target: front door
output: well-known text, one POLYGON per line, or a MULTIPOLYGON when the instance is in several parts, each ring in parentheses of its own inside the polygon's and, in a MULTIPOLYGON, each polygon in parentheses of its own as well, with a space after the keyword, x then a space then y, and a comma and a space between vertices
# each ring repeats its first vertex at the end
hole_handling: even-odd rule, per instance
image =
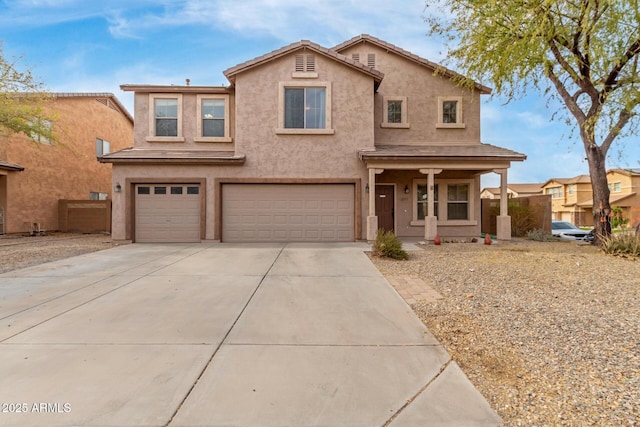
POLYGON ((387 231, 394 231, 394 185, 376 185, 375 194, 375 209, 378 220, 378 228, 387 231))

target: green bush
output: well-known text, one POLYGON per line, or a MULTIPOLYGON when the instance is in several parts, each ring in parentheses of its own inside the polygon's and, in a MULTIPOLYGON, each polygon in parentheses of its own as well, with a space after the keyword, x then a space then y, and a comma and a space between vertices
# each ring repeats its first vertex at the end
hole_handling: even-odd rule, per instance
POLYGON ((604 253, 612 255, 631 257, 640 257, 640 236, 629 234, 617 234, 612 236, 601 238, 600 246, 604 253))
POLYGON ((532 229, 534 230, 529 230, 526 235, 527 238, 531 240, 545 242, 552 241, 556 241, 559 240, 552 235, 553 234, 548 233, 541 229, 532 229))
POLYGON ((379 229, 377 233, 376 239, 373 245, 373 251, 375 255, 387 257, 399 260, 404 260, 408 259, 408 254, 402 247, 402 243, 398 237, 391 231, 385 232, 383 229, 379 229))

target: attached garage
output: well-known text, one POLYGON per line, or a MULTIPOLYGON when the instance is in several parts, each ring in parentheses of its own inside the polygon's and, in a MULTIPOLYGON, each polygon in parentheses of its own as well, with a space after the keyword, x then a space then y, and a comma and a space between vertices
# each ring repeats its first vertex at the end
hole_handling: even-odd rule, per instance
POLYGON ((298 241, 310 242, 315 241, 355 241, 355 184, 234 184, 222 184, 221 194, 222 202, 222 240, 226 242, 275 242, 298 241))
POLYGON ((200 186, 196 184, 171 184, 140 184, 135 186, 135 241, 148 243, 191 242, 201 242, 201 223, 200 186))

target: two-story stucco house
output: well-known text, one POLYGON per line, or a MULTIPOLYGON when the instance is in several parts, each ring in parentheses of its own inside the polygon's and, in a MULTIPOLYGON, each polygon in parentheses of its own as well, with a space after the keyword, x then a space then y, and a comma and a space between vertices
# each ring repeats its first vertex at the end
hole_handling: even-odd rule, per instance
POLYGON ((99 160, 113 164, 113 186, 121 191, 113 197, 113 239, 138 242, 239 241, 350 241, 374 238, 378 227, 394 231, 399 236, 417 236, 431 240, 436 236, 474 237, 480 234, 480 175, 492 172, 500 173, 504 209, 499 218, 499 239, 510 239, 510 220, 506 213, 507 171, 512 161, 523 161, 526 156, 509 150, 484 144, 480 140, 480 97, 491 90, 478 84, 471 91, 453 84, 454 73, 427 60, 369 35, 361 35, 329 49, 309 41, 297 42, 225 70, 229 86, 122 85, 122 90, 135 92, 135 147, 102 156, 99 160))
POLYGON ((0 233, 21 233, 32 231, 34 223, 44 230, 59 230, 59 199, 83 200, 112 198, 111 166, 96 161, 96 156, 130 146, 133 140, 133 118, 112 93, 52 93, 51 98, 43 107, 53 120, 48 123, 58 140, 51 141, 43 137, 31 138, 22 134, 7 135, 0 132, 0 233))

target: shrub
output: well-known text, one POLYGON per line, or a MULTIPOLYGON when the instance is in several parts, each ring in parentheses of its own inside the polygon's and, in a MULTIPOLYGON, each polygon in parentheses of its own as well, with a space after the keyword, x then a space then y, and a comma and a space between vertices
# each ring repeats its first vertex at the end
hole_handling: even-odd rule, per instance
POLYGON ((528 231, 526 235, 528 239, 536 241, 546 242, 551 241, 555 241, 559 240, 552 235, 553 234, 548 233, 541 229, 534 229, 529 231, 528 231))
POLYGON ((600 246, 604 253, 612 255, 631 257, 640 257, 640 236, 629 234, 619 234, 615 235, 608 236, 601 239, 600 246))
POLYGON ((408 254, 402 247, 402 243, 398 237, 391 231, 385 232, 383 229, 379 229, 377 233, 376 239, 373 245, 373 251, 375 255, 387 257, 399 260, 404 260, 408 259, 408 254))

